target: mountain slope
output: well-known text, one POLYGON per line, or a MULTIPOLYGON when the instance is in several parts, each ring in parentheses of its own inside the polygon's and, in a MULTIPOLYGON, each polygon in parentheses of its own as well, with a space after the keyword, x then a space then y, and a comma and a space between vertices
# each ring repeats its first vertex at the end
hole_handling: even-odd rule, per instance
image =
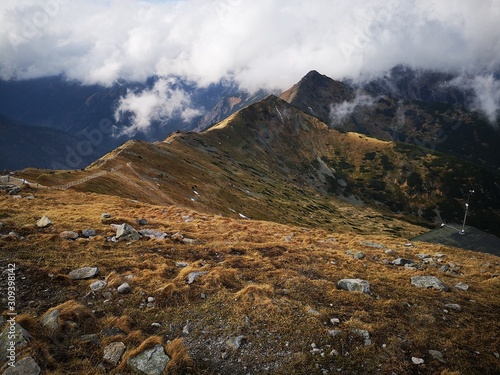
MULTIPOLYGON (((387 216, 402 215, 408 219, 431 223, 443 220, 460 221, 469 189, 476 188, 478 192, 471 203, 470 224, 491 231, 498 231, 500 220, 500 178, 494 173, 453 157, 408 145, 378 140, 355 133, 341 133, 273 95, 240 111, 203 133, 175 133, 164 142, 150 143, 131 141, 93 164, 82 175, 89 175, 101 170, 121 169, 77 186, 78 190, 114 194, 153 203, 174 203, 210 212, 302 225, 334 227, 339 225, 364 232, 375 229, 367 218, 368 207, 372 207, 387 216), (351 203, 363 205, 356 209, 351 203)), ((45 185, 57 185, 57 175, 43 175, 37 181, 45 185)), ((395 225, 390 224, 387 230, 394 231, 395 225)))
POLYGON ((106 153, 98 147, 92 147, 92 151, 87 147, 88 141, 71 135, 65 132, 49 128, 43 127, 28 126, 0 115, 0 169, 4 169, 15 170, 23 168, 28 165, 34 167, 59 169, 63 166, 70 166, 74 168, 90 164, 96 158, 106 153), (78 152, 78 150, 83 150, 86 152, 78 152))
POLYGON ((435 151, 444 152, 494 170, 500 170, 500 155, 494 146, 500 142, 500 131, 487 122, 485 118, 478 113, 469 111, 463 107, 465 93, 451 87, 442 87, 449 75, 431 72, 417 73, 405 70, 406 74, 394 70, 392 76, 363 84, 355 90, 352 86, 333 80, 314 71, 305 76, 300 82, 282 94, 281 98, 305 112, 315 116, 331 126, 343 131, 352 131, 382 139, 409 143, 435 151))

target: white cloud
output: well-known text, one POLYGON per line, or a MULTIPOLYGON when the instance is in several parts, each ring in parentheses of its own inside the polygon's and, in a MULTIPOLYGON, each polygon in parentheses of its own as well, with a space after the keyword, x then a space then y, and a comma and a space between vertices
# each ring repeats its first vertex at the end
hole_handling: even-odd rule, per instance
POLYGON ((1 0, 0 8, 0 77, 4 79, 20 79, 59 74, 87 83, 110 85, 118 78, 143 82, 149 76, 182 77, 201 86, 225 79, 235 80, 243 89, 287 89, 310 70, 315 69, 335 79, 355 78, 362 74, 376 74, 399 64, 406 64, 412 67, 474 73, 500 69, 500 0, 370 0, 318 0, 307 2, 300 0, 148 0, 1 0))
POLYGON ((495 79, 492 74, 481 74, 474 76, 461 76, 451 81, 450 84, 465 90, 472 90, 474 95, 468 104, 472 110, 480 111, 485 114, 490 123, 495 124, 496 121, 500 119, 500 81, 495 79))
POLYGON ((191 103, 191 99, 185 91, 177 87, 175 79, 169 79, 159 79, 151 89, 138 92, 128 92, 126 96, 121 98, 117 109, 115 113, 115 121, 121 121, 130 122, 130 125, 121 129, 121 134, 133 135, 140 131, 147 131, 152 121, 158 121, 167 120, 177 116, 184 121, 188 121, 201 113, 196 109, 192 108, 191 103))
POLYGON ((371 107, 377 98, 372 97, 361 92, 357 92, 355 98, 351 101, 346 101, 330 106, 330 116, 331 124, 335 126, 341 124, 346 118, 352 114, 357 107, 371 107))

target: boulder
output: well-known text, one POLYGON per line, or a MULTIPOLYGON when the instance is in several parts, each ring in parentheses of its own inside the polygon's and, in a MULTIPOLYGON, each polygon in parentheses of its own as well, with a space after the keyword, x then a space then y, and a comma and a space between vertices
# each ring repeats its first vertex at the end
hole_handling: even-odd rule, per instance
POLYGON ((9 367, 4 371, 3 375, 38 375, 41 373, 41 369, 33 358, 30 356, 24 358, 20 360, 15 363, 15 367, 9 367))
POLYGON ((10 354, 8 350, 12 341, 16 342, 15 343, 15 348, 14 352, 28 345, 28 343, 31 339, 31 335, 19 324, 12 321, 10 319, 4 329, 0 335, 0 348, 3 348, 0 351, 0 362, 5 362, 10 354), (13 340, 11 336, 15 336, 13 340))
POLYGON ((47 216, 43 216, 40 220, 37 221, 36 226, 40 228, 44 228, 49 226, 53 224, 53 223, 47 216))
POLYGON ((130 225, 126 223, 117 226, 116 229, 116 237, 117 239, 138 240, 141 238, 140 234, 130 225))
POLYGON ((129 284, 127 283, 122 283, 119 287, 118 285, 117 291, 122 294, 126 294, 131 292, 131 288, 129 284))
POLYGON ((340 289, 352 292, 357 291, 355 292, 360 292, 368 294, 370 293, 370 285, 368 281, 360 279, 342 279, 337 283, 337 287, 340 289))
POLYGON ((114 366, 117 366, 121 359, 126 348, 125 344, 122 342, 113 342, 104 348, 103 360, 107 363, 108 363, 114 366))
POLYGON ((168 234, 167 233, 154 230, 150 229, 143 229, 139 231, 139 233, 141 236, 148 237, 152 239, 156 239, 163 240, 168 237, 168 234))
POLYGON ((90 284, 90 289, 95 292, 103 289, 107 286, 107 282, 103 280, 99 280, 90 284))
POLYGON ((83 229, 82 232, 82 236, 86 238, 90 238, 96 236, 96 231, 91 229, 83 229))
POLYGON ((448 287, 442 281, 437 278, 433 276, 415 276, 411 278, 411 284, 417 287, 422 288, 434 288, 434 289, 447 291, 448 287))
POLYGON ((20 193, 21 192, 21 188, 17 186, 13 188, 8 191, 8 195, 16 195, 20 193))
POLYGON ((417 263, 412 260, 401 258, 397 258, 391 262, 392 264, 398 266, 414 265, 417 263))
POLYGON ((90 279, 98 275, 99 271, 97 267, 87 267, 89 266, 71 271, 68 275, 72 280, 90 279))
POLYGON ((73 231, 64 231, 60 233, 60 237, 63 239, 70 240, 74 240, 78 238, 79 237, 78 233, 77 233, 73 231))
POLYGON ((152 348, 144 351, 128 359, 127 362, 128 367, 133 371, 140 374, 153 375, 161 375, 163 372, 170 359, 165 353, 163 346, 158 344, 152 348))
POLYGON ((55 309, 51 311, 44 314, 40 320, 40 324, 47 330, 52 333, 53 332, 57 331, 59 327, 58 316, 59 318, 59 310, 55 309))

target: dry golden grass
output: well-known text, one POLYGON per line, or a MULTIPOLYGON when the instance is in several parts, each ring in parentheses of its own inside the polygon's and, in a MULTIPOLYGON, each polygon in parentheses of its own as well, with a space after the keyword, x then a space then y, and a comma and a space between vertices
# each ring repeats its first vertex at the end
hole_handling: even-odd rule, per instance
MULTIPOLYGON (((236 373, 321 374, 323 369, 331 373, 356 374, 394 373, 403 374, 496 374, 500 367, 494 353, 499 351, 500 265, 498 257, 426 243, 417 243, 415 247, 405 247, 408 238, 383 233, 367 235, 348 232, 344 226, 341 232, 248 220, 234 220, 177 206, 158 206, 115 197, 69 191, 34 190, 35 200, 16 199, 0 194, 0 216, 4 226, 2 233, 17 231, 46 214, 54 221, 54 226, 26 231, 24 240, 0 240, 0 257, 3 264, 15 262, 19 267, 19 309, 23 326, 35 336, 29 347, 40 363, 45 363, 48 374, 93 373, 102 359, 102 348, 114 341, 124 341, 128 353, 114 373, 127 373, 126 359, 148 346, 166 343, 165 351, 173 358, 165 373, 236 373), (144 239, 134 242, 121 241, 114 243, 105 240, 113 231, 109 224, 128 222, 138 229, 137 218, 147 218, 146 228, 181 234, 198 242, 192 244, 144 239), (47 336, 37 333, 38 319, 53 308, 61 309, 60 320, 70 338, 57 345, 47 336), (71 270, 85 266, 98 266, 99 277, 109 283, 106 292, 89 293, 88 281, 73 281, 66 276, 71 270), (443 253, 442 261, 416 271, 383 263, 398 257, 419 261, 417 255, 443 253), (449 292, 417 289, 409 284, 414 275, 434 275, 451 287, 449 292), (336 283, 343 278, 362 278, 371 282, 372 296, 337 290, 336 283), (99 332, 108 327, 119 327, 125 334, 112 337, 100 337, 100 347, 89 347, 77 342, 80 334, 99 332), (96 229, 98 236, 90 240, 65 241, 58 234, 64 230, 80 231, 85 228, 96 229), (369 330, 372 345, 364 346, 363 339, 351 333, 353 329, 369 330), (229 351, 225 341, 236 336, 245 336, 239 349, 229 351), (121 295, 114 290, 127 277, 132 289, 130 294, 121 295), (384 250, 363 245, 360 241, 373 241, 393 250, 395 255, 387 255, 384 250), (440 266, 454 262, 459 268, 456 274, 440 272, 440 266), (446 363, 431 359, 429 349, 442 351, 446 363), (365 252, 365 259, 354 259, 345 253, 349 250, 365 252), (206 271, 191 284, 186 283, 190 272, 206 271), (419 367, 411 363, 411 356, 425 358, 425 365, 419 367), (466 293, 452 287, 460 281, 471 287, 466 293), (149 295, 156 298, 154 307, 141 307, 149 295), (463 309, 459 313, 444 306, 450 303, 458 303, 463 309), (108 211, 114 218, 103 222, 101 215, 108 211), (332 338, 330 329, 341 329, 343 333, 332 338), (78 322, 78 329, 71 329, 67 321, 78 322), (188 262, 188 267, 178 267, 177 262, 188 262), (341 323, 332 325, 331 318, 338 318, 341 323), (320 352, 311 352, 313 342, 320 352), (71 345, 75 347, 75 352, 65 349, 71 345), (152 322, 160 323, 160 327, 151 327, 152 322)), ((405 224, 411 233, 421 230, 405 224)))

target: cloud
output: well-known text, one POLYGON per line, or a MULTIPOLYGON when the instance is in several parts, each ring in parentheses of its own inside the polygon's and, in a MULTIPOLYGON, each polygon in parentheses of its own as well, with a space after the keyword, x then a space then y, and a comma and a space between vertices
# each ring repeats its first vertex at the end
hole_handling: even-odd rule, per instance
POLYGON ((500 81, 495 79, 494 74, 481 74, 474 76, 460 76, 449 82, 450 85, 455 86, 466 91, 472 91, 473 94, 469 103, 468 104, 471 109, 484 113, 490 123, 495 124, 500 118, 500 81))
POLYGON ((176 117, 186 122, 201 114, 198 109, 193 108, 189 95, 183 90, 177 87, 175 79, 170 78, 168 79, 159 79, 152 88, 137 92, 129 91, 126 96, 121 98, 115 113, 115 120, 131 124, 120 129, 120 135, 125 134, 131 136, 135 135, 138 131, 147 131, 153 121, 164 121, 176 117))
POLYGON ((341 103, 330 106, 330 119, 332 125, 339 125, 353 113, 356 108, 361 106, 366 107, 371 107, 377 98, 375 98, 358 91, 355 97, 352 101, 345 101, 341 103))
MULTIPOLYGON (((371 0, 316 0, 310 3, 299 0, 130 0, 1 0, 0 5, 0 77, 4 79, 21 79, 62 74, 69 78, 88 84, 112 85, 117 79, 142 82, 148 77, 181 77, 202 87, 223 80, 235 81, 242 88, 251 91, 259 89, 278 90, 288 88, 313 68, 337 80, 384 72, 399 63, 413 67, 474 74, 498 70, 500 66, 500 2, 496 0, 371 0)), ((147 117, 136 108, 136 128, 147 117)), ((136 95, 136 100, 150 98, 147 92, 143 97, 136 95)))

